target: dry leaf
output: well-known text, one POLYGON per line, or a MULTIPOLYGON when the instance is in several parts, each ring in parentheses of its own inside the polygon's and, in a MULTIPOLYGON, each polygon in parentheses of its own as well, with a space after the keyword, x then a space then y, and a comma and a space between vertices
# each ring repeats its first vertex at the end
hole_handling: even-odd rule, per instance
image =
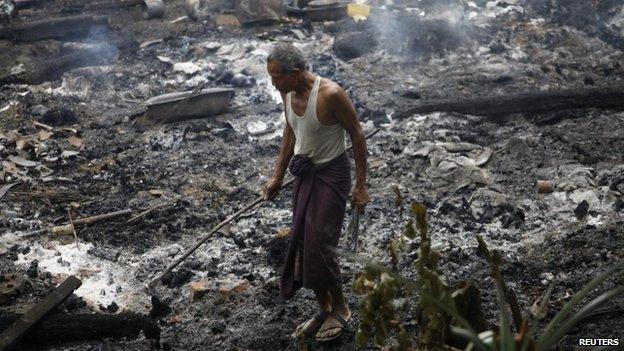
POLYGON ((49 139, 53 134, 53 132, 49 131, 42 130, 37 133, 38 139, 41 141, 45 141, 49 139))
POLYGON ((68 139, 70 144, 78 148, 82 148, 84 146, 83 139, 80 138, 75 136, 72 136, 68 139))
POLYGON ((153 190, 149 190, 149 193, 154 196, 160 196, 164 195, 164 191, 161 189, 151 189, 153 190))
POLYGON ((476 166, 480 167, 484 165, 489 161, 493 154, 493 150, 490 148, 486 148, 476 157, 475 162, 476 166))
POLYGON ((278 230, 278 231, 276 235, 277 239, 283 239, 288 237, 291 235, 291 231, 290 228, 285 228, 278 230))
POLYGON ((3 170, 9 173, 14 174, 18 173, 18 170, 15 164, 10 162, 2 161, 2 166, 3 170))
POLYGON ((236 16, 228 14, 220 14, 216 16, 215 23, 218 26, 241 26, 240 22, 236 16))
POLYGON ((42 177, 46 177, 50 175, 54 172, 53 170, 45 166, 40 164, 41 165, 36 166, 35 169, 40 172, 40 176, 42 177))
POLYGON ((17 150, 24 150, 27 146, 29 144, 27 139, 18 139, 16 142, 16 146, 17 150))
POLYGON ((369 168, 372 169, 377 168, 383 165, 383 161, 381 158, 378 158, 370 160, 369 164, 369 168))
POLYGON ((21 157, 12 155, 8 157, 8 160, 19 166, 26 167, 34 167, 38 165, 40 163, 28 160, 27 160, 21 157))
POLYGON ((77 151, 73 151, 65 150, 67 151, 63 151, 61 155, 61 158, 66 159, 77 155, 80 153, 77 151))

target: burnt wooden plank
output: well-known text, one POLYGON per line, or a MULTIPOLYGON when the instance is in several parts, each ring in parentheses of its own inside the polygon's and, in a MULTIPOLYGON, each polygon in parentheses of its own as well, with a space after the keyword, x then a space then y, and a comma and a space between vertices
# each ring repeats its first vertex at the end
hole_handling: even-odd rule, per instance
POLYGON ((567 89, 556 91, 545 91, 529 92, 507 95, 472 98, 437 102, 414 107, 402 112, 398 112, 393 118, 404 118, 417 113, 446 112, 455 112, 465 114, 495 117, 500 117, 517 113, 541 113, 574 109, 594 108, 624 110, 624 85, 615 85, 613 86, 567 89))
POLYGON ((97 28, 104 30, 109 28, 108 18, 104 16, 79 15, 75 16, 47 19, 39 20, 25 23, 13 26, 7 26, 0 29, 0 38, 9 39, 22 42, 28 42, 49 39, 64 39, 89 36, 97 28))
MULTIPOLYGON (((160 329, 156 323, 145 316, 132 313, 123 313, 115 315, 101 314, 75 314, 53 313, 44 318, 37 326, 29 331, 19 344, 21 346, 35 345, 40 346, 50 344, 96 340, 108 338, 118 339, 122 338, 135 339, 141 335, 141 330, 148 339, 159 340, 160 334, 160 329)), ((14 314, 0 314, 0 330, 8 327, 22 316, 14 314)))
POLYGON ((71 295, 74 290, 81 286, 82 282, 74 276, 70 276, 58 286, 42 301, 37 304, 29 310, 16 321, 0 335, 0 351, 4 350, 19 341, 23 337, 25 333, 43 318, 54 308, 71 295))

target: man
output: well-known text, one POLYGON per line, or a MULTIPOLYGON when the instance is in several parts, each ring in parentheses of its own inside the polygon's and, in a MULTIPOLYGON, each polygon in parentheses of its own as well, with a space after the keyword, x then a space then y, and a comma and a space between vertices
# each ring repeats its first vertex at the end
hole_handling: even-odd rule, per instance
POLYGON ((344 299, 337 253, 337 247, 351 184, 350 163, 345 151, 345 134, 349 135, 352 142, 356 168, 356 181, 352 193, 353 202, 361 212, 369 201, 366 185, 366 141, 354 107, 343 88, 332 81, 315 75, 306 69, 305 59, 300 51, 290 44, 282 43, 276 45, 267 60, 267 69, 275 88, 280 92, 285 108, 286 120, 281 147, 272 177, 265 186, 264 195, 267 200, 275 196, 281 186, 287 166, 295 177, 293 205, 293 224, 291 230, 291 239, 280 283, 280 294, 288 300, 301 286, 314 290, 321 312, 296 328, 293 337, 301 338, 316 335, 317 341, 329 341, 341 335, 351 317, 351 313, 344 299))

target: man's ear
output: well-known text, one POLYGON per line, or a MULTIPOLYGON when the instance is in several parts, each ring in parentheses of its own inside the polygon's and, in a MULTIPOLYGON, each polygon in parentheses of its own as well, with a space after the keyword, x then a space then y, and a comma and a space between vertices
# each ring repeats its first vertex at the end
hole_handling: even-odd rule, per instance
POLYGON ((300 69, 296 68, 294 68, 291 72, 291 73, 294 77, 298 79, 300 76, 302 72, 300 69))

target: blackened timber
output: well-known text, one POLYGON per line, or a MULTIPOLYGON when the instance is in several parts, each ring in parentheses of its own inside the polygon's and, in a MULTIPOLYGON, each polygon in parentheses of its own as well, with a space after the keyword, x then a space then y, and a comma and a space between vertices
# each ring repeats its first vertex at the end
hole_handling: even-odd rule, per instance
POLYGON ((82 15, 78 16, 74 16, 41 20, 26 23, 19 25, 2 28, 0 30, 0 38, 7 39, 23 42, 27 42, 48 39, 64 39, 88 36, 98 29, 104 29, 109 27, 108 18, 104 16, 97 16, 82 15))
POLYGON ((624 85, 615 85, 611 86, 569 89, 554 91, 547 91, 527 92, 515 94, 474 98, 441 101, 414 107, 402 112, 398 112, 394 118, 404 118, 414 114, 419 114, 435 112, 455 112, 465 114, 482 116, 499 117, 519 113, 526 113, 531 114, 573 109, 594 108, 624 110, 624 85))
MULTIPOLYGON (((55 343, 87 341, 108 338, 137 338, 142 330, 148 339, 159 340, 160 334, 160 329, 155 322, 144 316, 131 313, 123 313, 115 315, 99 314, 67 314, 55 313, 48 316, 35 327, 27 333, 27 337, 20 341, 20 345, 41 345, 55 343)), ((0 314, 0 330, 5 329, 22 316, 15 314, 0 314)))
POLYGON ((0 351, 4 350, 17 342, 23 337, 25 333, 42 319, 54 308, 61 303, 75 291, 83 282, 74 276, 70 276, 58 286, 42 301, 37 304, 29 310, 0 334, 0 351))
POLYGON ((8 84, 12 83, 25 84, 37 84, 60 78, 65 71, 81 67, 106 65, 113 63, 117 60, 119 54, 118 49, 110 45, 99 45, 89 49, 61 56, 57 58, 38 62, 27 65, 25 72, 17 75, 11 75, 0 77, 0 84, 8 84))

